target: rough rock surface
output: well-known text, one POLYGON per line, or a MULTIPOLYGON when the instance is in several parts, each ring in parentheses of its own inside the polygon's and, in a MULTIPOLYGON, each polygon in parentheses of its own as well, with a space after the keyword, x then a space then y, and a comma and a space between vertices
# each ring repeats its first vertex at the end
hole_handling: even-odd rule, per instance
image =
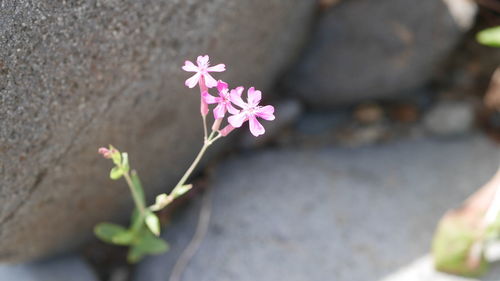
POLYGON ((199 0, 145 1, 84 0, 80 1, 21 1, 0 2, 0 86, 0 261, 19 261, 63 250, 91 236, 91 228, 98 221, 113 218, 131 202, 123 182, 112 183, 107 177, 109 163, 95 154, 98 147, 111 143, 130 153, 132 165, 138 169, 149 192, 169 187, 186 167, 201 143, 198 92, 184 88, 184 80, 190 76, 179 69, 186 58, 193 60, 198 54, 209 54, 214 63, 226 62, 228 72, 215 76, 237 85, 252 85, 265 90, 298 49, 313 9, 314 1, 288 0, 254 1, 199 0))
POLYGON ((0 265, 0 281, 97 281, 98 279, 88 264, 80 257, 73 255, 69 256, 62 256, 47 260, 24 264, 14 265, 0 265))
MULTIPOLYGON (((183 281, 268 280, 346 280, 355 281, 378 280, 419 280, 431 281, 464 279, 429 273, 431 268, 418 266, 416 272, 427 278, 411 279, 401 271, 427 254, 435 227, 442 214, 449 208, 454 207, 488 180, 497 169, 499 152, 497 147, 483 137, 475 136, 452 141, 420 139, 354 149, 308 149, 273 150, 240 156, 226 162, 218 169, 213 185, 211 221, 208 232, 198 252, 184 271, 183 281)), ((192 236, 199 210, 192 208, 164 231, 164 236, 172 245, 172 252, 145 260, 136 270, 135 281, 156 281, 168 279, 173 265, 192 236)))
POLYGON ((365 99, 373 99, 408 94, 415 88, 422 87, 431 77, 433 73, 473 22, 476 6, 470 0, 455 0, 451 1, 433 0, 414 1, 410 0, 353 0, 343 1, 329 9, 319 22, 311 41, 300 60, 284 80, 286 89, 310 104, 322 107, 355 102, 365 99))

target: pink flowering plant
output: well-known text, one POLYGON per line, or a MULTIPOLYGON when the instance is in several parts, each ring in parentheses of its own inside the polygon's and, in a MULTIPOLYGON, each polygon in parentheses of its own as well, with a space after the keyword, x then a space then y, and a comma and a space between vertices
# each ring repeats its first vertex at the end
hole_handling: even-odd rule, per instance
POLYGON ((168 244, 163 240, 159 238, 160 232, 160 221, 155 213, 167 206, 177 198, 189 191, 192 187, 187 181, 208 148, 219 139, 225 137, 235 129, 242 127, 248 120, 250 133, 257 137, 265 133, 265 129, 258 119, 271 121, 275 119, 273 106, 269 105, 264 106, 260 105, 262 93, 253 87, 248 88, 245 102, 243 97, 244 93, 244 88, 240 86, 233 89, 224 81, 215 79, 210 72, 222 72, 226 70, 225 64, 218 64, 210 67, 209 56, 197 56, 196 65, 190 61, 185 61, 182 70, 195 73, 185 81, 185 85, 189 88, 199 87, 200 95, 200 113, 202 118, 204 135, 203 144, 197 156, 170 193, 164 193, 157 196, 154 204, 148 206, 140 180, 136 171, 131 170, 127 153, 119 151, 111 145, 107 148, 102 147, 98 151, 104 158, 112 160, 114 166, 110 172, 110 179, 115 180, 124 178, 130 190, 135 204, 135 208, 132 214, 130 226, 126 228, 120 225, 109 223, 99 223, 94 230, 96 236, 105 242, 125 246, 129 246, 128 261, 132 263, 139 261, 146 255, 163 253, 168 250, 168 244), (213 121, 210 134, 208 131, 207 118, 210 110, 209 105, 213 105, 213 121), (211 94, 210 91, 216 92, 211 94))

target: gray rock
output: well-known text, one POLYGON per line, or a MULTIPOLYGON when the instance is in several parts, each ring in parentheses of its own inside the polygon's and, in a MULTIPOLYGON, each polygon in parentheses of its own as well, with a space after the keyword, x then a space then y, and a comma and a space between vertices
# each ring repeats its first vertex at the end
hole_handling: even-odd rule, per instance
POLYGON ((450 1, 434 0, 415 1, 411 0, 353 0, 341 2, 332 8, 322 17, 307 49, 297 64, 285 79, 284 83, 289 92, 299 97, 310 104, 320 107, 356 102, 368 99, 386 98, 406 94, 428 82, 438 66, 453 48, 474 20, 476 5, 468 0, 454 0, 450 1))
MULTIPOLYGON (((269 280, 346 280, 355 281, 378 280, 413 280, 391 277, 427 254, 435 227, 442 214, 449 208, 458 206, 461 201, 487 181, 497 168, 499 152, 494 145, 483 137, 476 136, 452 141, 427 140, 422 139, 354 149, 275 150, 240 156, 224 163, 218 170, 213 185, 212 215, 209 230, 197 254, 185 270, 182 281, 269 280)), ((169 253, 147 259, 136 270, 135 281, 153 281, 166 280, 179 254, 177 248, 169 253)), ((166 229, 165 235, 173 246, 186 244, 192 236, 199 208, 193 208, 166 229)), ((450 277, 451 279, 427 278, 419 281, 462 280, 450 277)))
POLYGON ((0 33, 0 261, 19 261, 66 250, 91 236, 93 225, 99 221, 128 216, 131 199, 123 182, 111 182, 107 176, 110 165, 96 154, 97 147, 111 143, 130 153, 132 165, 138 169, 149 194, 170 188, 189 164, 201 143, 201 119, 198 115, 199 92, 184 87, 184 80, 190 76, 180 68, 186 58, 192 60, 199 54, 209 54, 213 63, 225 62, 229 71, 215 76, 236 85, 254 86, 265 91, 300 46, 314 7, 314 1, 288 0, 254 1, 203 1, 199 0, 141 1, 87 0, 83 1, 1 1, 0 33))
POLYGON ((444 101, 436 104, 424 117, 424 125, 427 130, 432 133, 441 136, 447 136, 462 135, 471 130, 474 124, 474 105, 465 101, 444 101))
POLYGON ((25 264, 13 265, 0 265, 0 281, 97 281, 98 279, 87 263, 77 256, 62 256, 53 259, 25 264))

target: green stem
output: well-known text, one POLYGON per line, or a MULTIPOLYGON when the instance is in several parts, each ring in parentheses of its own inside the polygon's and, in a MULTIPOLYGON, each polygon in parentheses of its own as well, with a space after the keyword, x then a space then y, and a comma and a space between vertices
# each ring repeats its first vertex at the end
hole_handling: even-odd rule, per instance
POLYGON ((140 213, 142 217, 144 217, 145 209, 145 207, 138 194, 137 193, 137 188, 134 188, 134 185, 128 171, 124 173, 124 177, 130 189, 134 202, 140 213))
POLYGON ((207 141, 208 142, 205 142, 203 146, 194 160, 188 169, 182 177, 177 184, 174 189, 180 186, 183 186, 188 178, 191 174, 201 159, 206 150, 210 145, 211 143, 207 141))
POLYGON ((214 138, 212 138, 215 132, 213 131, 212 131, 209 137, 204 143, 204 144, 196 157, 188 169, 179 181, 175 187, 174 190, 179 187, 184 185, 190 175, 198 164, 204 154, 209 146, 213 144, 216 140, 220 138, 221 136, 220 134, 218 135, 214 138))

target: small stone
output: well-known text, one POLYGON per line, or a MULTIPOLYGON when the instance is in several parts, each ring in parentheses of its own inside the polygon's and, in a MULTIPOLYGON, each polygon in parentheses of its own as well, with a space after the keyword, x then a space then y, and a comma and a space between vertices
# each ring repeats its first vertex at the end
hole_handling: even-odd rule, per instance
POLYGON ((341 144, 346 146, 353 147, 368 145, 379 142, 385 139, 389 134, 388 128, 386 126, 379 124, 376 125, 359 127, 355 128, 349 128, 339 131, 336 135, 341 144))
POLYGON ((70 256, 62 256, 47 260, 25 264, 11 265, 0 265, 0 281, 99 281, 92 269, 81 257, 72 255, 70 256))
POLYGON ((375 123, 381 121, 384 116, 384 113, 382 109, 379 105, 375 104, 364 104, 360 105, 355 109, 353 114, 356 120, 364 124, 370 124, 375 123))
POLYGON ((464 134, 472 129, 474 122, 474 108, 472 104, 464 101, 446 101, 437 104, 424 116, 424 125, 427 130, 432 133, 439 136, 460 135, 464 134))
POLYGON ((412 123, 417 121, 419 116, 419 111, 418 109, 415 105, 411 104, 402 104, 392 107, 389 111, 389 115, 392 120, 403 123, 412 123))

